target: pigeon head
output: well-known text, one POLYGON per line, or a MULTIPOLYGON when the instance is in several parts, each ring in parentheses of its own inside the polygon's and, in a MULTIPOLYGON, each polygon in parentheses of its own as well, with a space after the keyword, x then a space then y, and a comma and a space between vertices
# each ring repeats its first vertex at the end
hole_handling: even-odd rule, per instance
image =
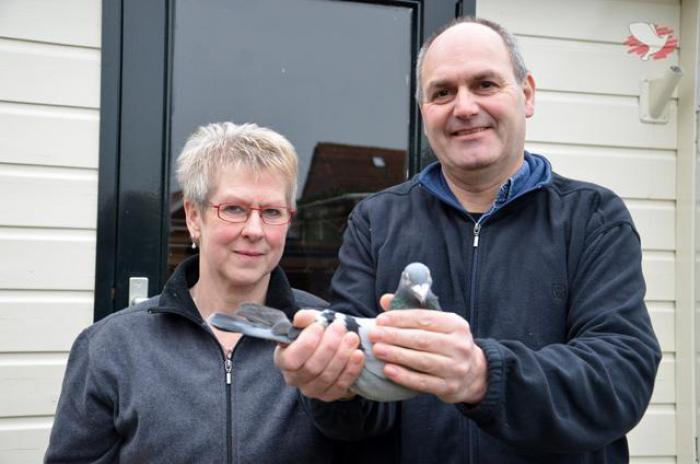
POLYGON ((432 279, 428 267, 421 263, 416 262, 408 265, 406 267, 402 273, 401 279, 401 283, 411 290, 411 291, 421 303, 424 303, 427 295, 430 291, 432 283, 432 279))

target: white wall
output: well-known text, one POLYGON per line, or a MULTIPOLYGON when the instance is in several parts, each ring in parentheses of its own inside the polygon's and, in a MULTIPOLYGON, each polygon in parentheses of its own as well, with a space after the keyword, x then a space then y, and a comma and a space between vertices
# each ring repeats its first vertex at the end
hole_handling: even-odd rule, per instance
POLYGON ((1 0, 0 5, 0 199, 0 255, 3 261, 0 270, 0 463, 36 463, 42 460, 59 393, 68 350, 80 330, 91 323, 94 285, 99 111, 101 0, 1 0))
POLYGON ((678 52, 662 60, 641 61, 637 55, 629 54, 624 42, 629 34, 628 25, 639 20, 671 27, 678 38, 681 6, 679 0, 636 1, 632 0, 539 0, 533 3, 514 0, 477 1, 477 15, 498 21, 518 36, 526 61, 536 80, 537 88, 535 116, 528 122, 526 147, 549 157, 555 170, 565 176, 592 181, 609 187, 623 197, 632 214, 642 239, 644 272, 647 284, 646 301, 664 353, 651 403, 643 421, 629 434, 632 463, 676 463, 676 364, 675 325, 676 319, 675 256, 677 126, 676 122, 677 100, 672 101, 669 124, 646 124, 639 120, 640 81, 644 78, 661 74, 665 68, 678 63, 678 52))

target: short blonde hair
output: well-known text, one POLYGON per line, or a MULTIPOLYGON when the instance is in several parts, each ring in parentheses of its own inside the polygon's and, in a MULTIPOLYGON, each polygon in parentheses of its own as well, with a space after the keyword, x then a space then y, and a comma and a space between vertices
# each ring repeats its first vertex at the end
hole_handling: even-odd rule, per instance
POLYGON ((184 199, 201 206, 205 206, 218 173, 223 167, 249 168, 257 175, 263 172, 272 171, 279 173, 288 181, 287 194, 288 205, 294 208, 296 199, 298 164, 298 157, 292 144, 283 136, 273 130, 250 123, 238 125, 231 122, 218 122, 199 127, 187 140, 177 160, 177 179, 182 190, 184 199))

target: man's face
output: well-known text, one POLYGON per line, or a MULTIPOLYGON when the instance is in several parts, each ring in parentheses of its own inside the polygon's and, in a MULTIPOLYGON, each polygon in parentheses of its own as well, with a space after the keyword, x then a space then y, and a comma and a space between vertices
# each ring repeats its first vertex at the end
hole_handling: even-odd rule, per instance
POLYGON ((525 119, 534 113, 534 81, 529 74, 524 83, 516 82, 509 53, 500 36, 488 27, 473 23, 463 23, 450 28, 435 39, 426 53, 422 71, 422 83, 423 99, 421 107, 425 133, 447 176, 459 179, 468 174, 487 172, 501 178, 510 177, 520 166, 524 149, 525 119))

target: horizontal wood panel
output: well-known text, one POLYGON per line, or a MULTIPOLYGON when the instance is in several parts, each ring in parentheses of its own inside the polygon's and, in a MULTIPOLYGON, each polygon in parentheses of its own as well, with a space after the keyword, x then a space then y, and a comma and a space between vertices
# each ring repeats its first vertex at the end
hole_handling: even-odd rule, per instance
POLYGON ((673 456, 660 456, 640 457, 630 456, 630 464, 677 464, 676 458, 673 456))
POLYGON ((673 406, 657 406, 651 405, 641 421, 628 435, 630 450, 630 454, 634 456, 671 456, 676 454, 675 433, 676 426, 675 421, 675 412, 673 406))
POLYGON ((657 202, 626 200, 626 203, 641 239, 641 243, 644 250, 654 250, 671 251, 675 250, 675 219, 676 211, 674 203, 657 202))
POLYGON ((669 124, 650 124, 641 122, 638 98, 631 97, 620 97, 558 93, 542 91, 537 94, 534 116, 527 121, 527 144, 544 142, 566 144, 675 150, 677 137, 676 114, 677 110, 675 102, 670 102, 669 117, 669 124))
POLYGON ((4 37, 91 47, 100 47, 101 17, 101 2, 94 0, 2 0, 0 19, 0 36, 4 37))
POLYGON ((674 356, 664 356, 659 366, 657 373, 654 389, 651 400, 651 404, 671 404, 675 403, 675 389, 676 385, 675 380, 676 362, 674 356))
POLYGON ((0 419, 0 463, 15 464, 34 464, 42 462, 46 449, 48 445, 50 430, 52 422, 51 418, 30 418, 0 419))
POLYGON ((8 163, 97 168, 99 155, 99 110, 65 108, 0 102, 0 162, 8 163))
POLYGON ((523 54, 527 61, 528 68, 535 78, 537 89, 543 90, 635 96, 640 96, 641 82, 643 78, 654 78, 662 76, 670 66, 678 64, 678 53, 672 53, 666 59, 643 61, 637 55, 628 53, 628 47, 621 44, 609 44, 531 37, 520 37, 523 54))
POLYGON ((660 1, 598 0, 587 1, 584 6, 578 0, 539 0, 535 2, 527 2, 519 0, 477 1, 477 16, 491 19, 500 23, 515 34, 536 36, 557 37, 598 42, 623 43, 629 34, 628 25, 633 22, 646 21, 670 27, 678 35, 680 24, 680 1, 660 1))
POLYGON ((0 74, 0 100, 92 108, 98 108, 100 99, 100 50, 0 39, 0 61, 3 65, 3 70, 0 74))
POLYGON ((67 352, 80 331, 93 322, 93 297, 91 292, 27 292, 0 292, 0 348, 0 352, 67 352))
POLYGON ((3 264, 0 268, 0 289, 72 290, 83 290, 92 291, 94 286, 95 264, 95 231, 36 231, 29 229, 0 229, 0 254, 3 258, 3 264))
POLYGON ((54 227, 95 229, 97 221, 97 172, 89 170, 75 170, 56 168, 6 166, 0 165, 0 198, 10 198, 21 199, 22 207, 18 207, 17 201, 8 201, 0 202, 0 223, 5 226, 54 227))
POLYGON ((583 180, 599 184, 611 189, 623 198, 675 200, 675 186, 676 152, 672 150, 665 151, 655 150, 581 146, 531 143, 526 147, 530 151, 543 154, 551 163, 554 171, 566 177, 583 180), (629 172, 634 172, 633 177, 629 172))
POLYGON ((0 356, 0 396, 5 400, 0 403, 0 417, 10 417, 48 415, 53 415, 56 409, 66 364, 66 360, 50 359, 28 359, 26 365, 18 363, 7 363, 0 356))
POLYGON ((647 288, 646 296, 646 300, 675 301, 675 261, 672 254, 657 252, 643 252, 642 266, 647 288))
POLYGON ((653 327, 660 344, 662 351, 666 353, 672 353, 676 351, 675 342, 675 311, 672 309, 662 309, 660 304, 653 302, 647 302, 647 307, 649 311, 653 327))

